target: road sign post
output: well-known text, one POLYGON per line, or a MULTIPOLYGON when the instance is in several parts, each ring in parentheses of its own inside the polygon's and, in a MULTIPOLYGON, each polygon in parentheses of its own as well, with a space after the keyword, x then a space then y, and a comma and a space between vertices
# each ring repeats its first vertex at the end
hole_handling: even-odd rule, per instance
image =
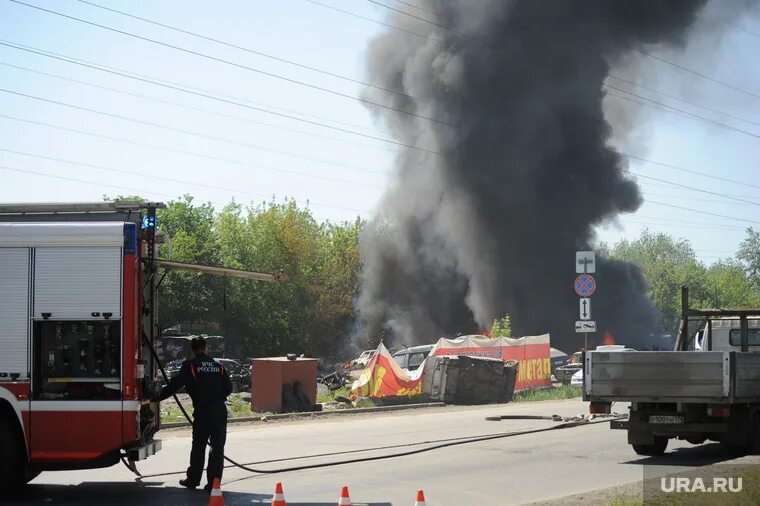
POLYGON ((596 260, 594 251, 576 251, 576 260, 575 264, 577 276, 574 285, 575 292, 580 297, 579 304, 579 321, 576 322, 575 327, 576 333, 584 333, 584 350, 588 350, 588 332, 596 332, 596 322, 591 320, 591 296, 596 292, 596 281, 592 275, 596 272, 596 260))

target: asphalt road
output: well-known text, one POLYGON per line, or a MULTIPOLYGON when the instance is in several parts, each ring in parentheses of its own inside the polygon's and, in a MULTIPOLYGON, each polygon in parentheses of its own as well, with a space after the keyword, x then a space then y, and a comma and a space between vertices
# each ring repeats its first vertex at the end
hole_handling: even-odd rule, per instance
MULTIPOLYGON (((428 505, 513 505, 553 499, 559 505, 563 496, 642 480, 642 465, 654 461, 636 456, 626 443, 625 432, 610 430, 607 423, 586 426, 537 433, 456 446, 403 457, 285 473, 255 475, 233 468, 226 469, 222 487, 227 505, 269 504, 276 482, 283 482, 288 504, 319 506, 335 505, 342 485, 349 485, 353 504, 413 505, 417 488, 424 488, 428 505)), ((430 446, 412 444, 425 441, 553 427, 557 422, 524 420, 486 421, 488 415, 552 415, 573 416, 588 411, 580 400, 550 402, 513 404, 500 406, 431 408, 380 414, 347 416, 230 426, 226 452, 232 458, 260 469, 271 469, 308 464, 345 461, 354 458, 386 455, 430 446), (403 445, 396 448, 303 459, 316 454, 362 450, 390 445, 403 445)), ((145 478, 138 481, 123 465, 97 470, 44 473, 32 482, 22 498, 10 504, 185 505, 206 505, 208 500, 204 492, 183 490, 177 483, 187 464, 190 445, 189 430, 162 431, 163 451, 138 465, 145 478), (149 475, 179 471, 175 474, 153 476, 149 475)), ((715 444, 698 446, 672 441, 668 454, 657 462, 664 465, 663 473, 729 459, 715 444)))

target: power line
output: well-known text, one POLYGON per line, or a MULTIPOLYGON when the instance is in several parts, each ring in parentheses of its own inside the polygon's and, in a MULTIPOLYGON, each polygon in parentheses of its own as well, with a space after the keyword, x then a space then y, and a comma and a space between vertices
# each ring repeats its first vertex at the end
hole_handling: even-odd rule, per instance
MULTIPOLYGON (((106 135, 52 124, 3 114, 0 114, 0 118, 10 119, 11 120, 79 134, 107 140, 169 152, 179 154, 236 165, 252 168, 271 170, 281 170, 275 168, 238 160, 178 149, 116 137, 106 135)), ((380 187, 374 187, 345 180, 334 180, 340 182, 381 189, 380 187)), ((320 179, 326 178, 316 175, 297 174, 320 179)))
POLYGON ((744 118, 706 106, 693 101, 687 100, 679 96, 658 90, 648 86, 644 85, 610 74, 606 77, 608 77, 645 90, 665 96, 696 107, 740 121, 751 124, 756 126, 760 126, 760 122, 758 122, 744 118))
POLYGON ((672 112, 680 115, 689 117, 716 126, 741 133, 756 138, 760 139, 760 135, 729 125, 689 112, 653 99, 648 98, 612 85, 604 84, 603 86, 643 100, 644 102, 637 100, 632 100, 631 98, 612 94, 610 96, 621 99, 627 100, 672 112))
POLYGON ((435 15, 434 13, 416 5, 410 2, 409 2, 402 0, 394 0, 396 3, 404 5, 415 9, 428 14, 435 15))
POLYGON ((704 222, 684 219, 670 218, 664 218, 660 216, 650 216, 639 214, 633 214, 632 218, 647 220, 656 220, 653 222, 647 222, 652 224, 666 223, 680 225, 686 225, 700 227, 712 227, 720 229, 733 230, 738 230, 745 231, 746 227, 736 225, 736 226, 712 222, 704 222))
POLYGON ((168 29, 176 32, 181 33, 229 47, 277 61, 309 70, 314 72, 348 81, 358 84, 406 97, 413 98, 404 92, 380 86, 364 81, 335 73, 287 59, 239 45, 184 29, 115 9, 86 0, 77 0, 81 3, 124 16, 168 29))
POLYGON ((702 176, 721 181, 728 182, 754 188, 760 189, 760 185, 756 185, 751 183, 723 177, 717 176, 707 173, 693 170, 674 165, 656 161, 646 158, 623 152, 620 152, 620 154, 629 158, 656 165, 688 173, 702 176))
MULTIPOLYGON (((0 88, 0 92, 57 105, 98 115, 135 123, 175 132, 248 148, 261 150, 292 157, 332 165, 382 174, 386 173, 375 171, 329 161, 272 149, 256 145, 192 131, 136 118, 90 108, 11 90, 0 88)), ((322 179, 353 184, 373 188, 377 188, 376 186, 318 175, 313 175, 279 168, 260 166, 269 170, 322 179)))
POLYGON ((656 227, 681 228, 691 228, 701 230, 719 230, 728 232, 732 232, 746 230, 743 228, 726 227, 703 225, 698 225, 671 223, 653 222, 629 219, 621 219, 620 221, 624 223, 646 225, 656 227))
POLYGON ((630 46, 630 49, 643 55, 653 59, 667 64, 686 72, 704 79, 718 84, 741 93, 755 98, 760 99, 760 95, 731 84, 685 66, 669 60, 642 49, 630 46))
POLYGON ((681 206, 648 200, 647 203, 678 209, 707 215, 729 219, 737 221, 741 221, 756 224, 760 224, 760 221, 746 219, 737 217, 718 214, 696 209, 683 207, 681 206))
POLYGON ((16 168, 3 165, 0 165, 0 170, 3 170, 15 172, 43 176, 73 182, 91 184, 98 186, 139 193, 146 193, 155 195, 166 196, 166 194, 154 192, 149 190, 132 188, 119 185, 115 185, 104 183, 101 181, 92 181, 45 173, 16 168))
POLYGON ((11 43, 0 42, 0 45, 62 61, 138 81, 198 96, 223 103, 229 104, 305 123, 335 130, 407 148, 438 155, 436 151, 384 138, 310 120, 287 114, 277 112, 229 99, 223 98, 206 93, 200 92, 174 85, 164 83, 99 66, 86 63, 65 57, 57 56, 36 50, 17 46, 11 43))
MULTIPOLYGON (((691 201, 696 202, 711 203, 715 203, 729 205, 748 205, 741 202, 727 202, 723 200, 711 199, 704 199, 694 198, 690 196, 684 195, 678 195, 666 194, 654 193, 647 191, 643 195, 645 199, 649 197, 660 197, 670 199, 679 199, 691 201)), ((660 187, 667 187, 665 184, 660 187)))
POLYGON ((720 193, 702 189, 669 181, 656 178, 628 170, 624 170, 623 172, 647 179, 664 183, 674 186, 694 191, 724 198, 748 204, 760 206, 760 202, 758 202, 730 196, 720 193))
MULTIPOLYGON (((160 176, 149 173, 140 172, 130 169, 120 169, 102 165, 85 162, 81 162, 50 156, 16 150, 0 147, 0 151, 25 156, 77 166, 134 176, 140 176, 142 178, 149 178, 168 182, 184 184, 196 187, 204 187, 209 189, 225 191, 235 194, 242 194, 267 198, 271 195, 258 192, 253 192, 244 190, 237 188, 232 188, 204 183, 160 176)), ((374 214, 369 211, 315 202, 308 198, 308 203, 318 206, 367 214, 374 214)), ((128 189, 130 191, 136 191, 141 192, 144 190, 128 189)), ((34 173, 41 175, 43 173, 34 173)))
MULTIPOLYGON (((187 84, 180 83, 107 65, 31 46, 4 39, 0 39, 3 45, 17 50, 31 52, 38 55, 50 58, 54 56, 73 61, 66 62, 75 64, 82 63, 96 66, 98 71, 103 69, 116 71, 133 76, 149 79, 162 83, 182 87, 189 90, 193 90, 261 107, 266 107, 272 110, 295 114, 305 117, 317 119, 340 125, 348 126, 362 130, 370 131, 385 134, 383 130, 344 121, 285 108, 249 100, 249 99, 228 95, 218 91, 213 91, 187 84)), ((389 139, 382 139, 387 142, 389 139)))
POLYGON ((438 39, 393 25, 384 22, 333 6, 314 0, 304 0, 304 1, 335 11, 354 17, 372 22, 401 32, 438 43, 442 43, 442 40, 438 39))
POLYGON ((394 111, 402 114, 426 120, 446 126, 455 126, 444 121, 401 109, 391 106, 309 83, 270 72, 222 58, 168 43, 112 27, 41 7, 18 0, 9 0, 10 2, 78 22, 130 37, 181 52, 256 73, 295 84, 381 108, 394 111))
POLYGON ((124 95, 182 108, 189 110, 205 113, 258 125, 279 129, 330 140, 373 149, 395 152, 395 150, 391 148, 360 143, 353 141, 302 130, 292 128, 272 123, 262 122, 241 116, 233 115, 176 102, 162 99, 107 86, 102 85, 95 83, 71 78, 57 74, 50 73, 1 61, 0 65, 60 80, 124 95))
POLYGON ((390 10, 407 16, 414 19, 425 22, 432 25, 440 28, 455 35, 460 37, 472 39, 477 41, 478 39, 468 34, 458 32, 448 27, 431 20, 412 14, 388 5, 383 3, 376 0, 366 0, 371 3, 385 8, 390 10))

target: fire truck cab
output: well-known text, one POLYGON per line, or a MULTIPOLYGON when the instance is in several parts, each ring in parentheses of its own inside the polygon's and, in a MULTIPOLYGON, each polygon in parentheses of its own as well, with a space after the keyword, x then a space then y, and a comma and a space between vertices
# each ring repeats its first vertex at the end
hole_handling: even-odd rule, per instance
POLYGON ((0 493, 29 481, 41 471, 108 467, 125 458, 131 461, 143 459, 159 450, 162 444, 153 437, 160 425, 158 404, 150 401, 150 394, 159 384, 152 346, 157 333, 156 307, 155 214, 161 203, 103 203, 89 204, 60 204, 0 205, 0 455, 0 493))

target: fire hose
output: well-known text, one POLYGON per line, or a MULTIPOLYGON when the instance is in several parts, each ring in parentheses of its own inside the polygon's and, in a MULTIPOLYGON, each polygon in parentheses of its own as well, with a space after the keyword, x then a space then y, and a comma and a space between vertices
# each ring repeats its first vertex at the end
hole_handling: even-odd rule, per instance
MULTIPOLYGON (((467 444, 564 429, 622 419, 626 416, 607 417, 598 421, 583 417, 563 419, 556 416, 545 417, 526 415, 508 415, 499 417, 487 417, 486 420, 519 419, 527 420, 544 419, 557 421, 564 420, 561 424, 543 428, 489 434, 478 436, 467 436, 410 443, 326 453, 242 464, 224 455, 224 460, 230 463, 224 468, 235 467, 256 474, 275 474, 336 466, 397 458, 414 455, 455 446, 467 444), (385 450, 422 445, 433 445, 425 447, 385 455, 361 457, 352 459, 301 465, 276 469, 259 469, 248 467, 251 465, 343 455, 385 450)), ((122 457, 122 462, 140 479, 185 473, 180 471, 146 475, 141 475, 132 463, 131 467, 122 457)), ((165 381, 169 384, 169 378, 160 362, 152 344, 145 339, 165 381)), ((193 421, 176 395, 174 393, 173 398, 188 422, 192 425, 193 421)))

